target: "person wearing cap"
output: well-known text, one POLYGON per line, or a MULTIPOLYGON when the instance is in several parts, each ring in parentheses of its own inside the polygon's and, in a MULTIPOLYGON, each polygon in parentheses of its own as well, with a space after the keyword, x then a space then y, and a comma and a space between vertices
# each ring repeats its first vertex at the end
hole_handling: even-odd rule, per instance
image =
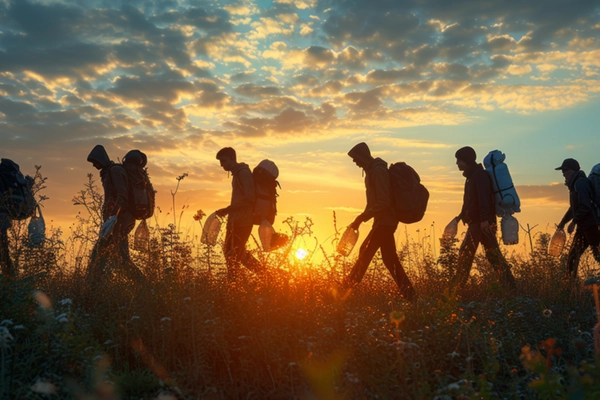
POLYGON ((464 187, 463 203, 461 213, 450 222, 455 224, 461 221, 468 226, 464 239, 459 249, 458 262, 455 276, 452 282, 452 286, 456 286, 460 289, 464 288, 468 280, 475 254, 480 243, 484 246, 486 258, 498 273, 501 285, 504 289, 512 290, 516 288, 515 280, 508 263, 500 250, 496 235, 497 226, 496 222, 495 201, 491 178, 480 163, 476 163, 476 151, 471 147, 467 146, 459 149, 455 154, 457 167, 466 179, 464 187))
POLYGON ((380 249, 384 264, 391 274, 399 289, 402 297, 410 301, 415 298, 415 291, 398 257, 394 235, 399 222, 394 213, 392 206, 390 190, 390 181, 387 164, 384 160, 372 156, 369 148, 366 143, 362 142, 353 147, 348 153, 356 165, 364 170, 366 174, 365 178, 366 196, 367 203, 363 212, 357 216, 350 226, 357 231, 360 224, 373 218, 373 224, 371 229, 360 248, 358 257, 349 275, 344 282, 344 287, 350 288, 361 282, 369 265, 376 252, 380 249))
POLYGON ((557 230, 563 230, 566 224, 571 222, 567 229, 569 233, 575 232, 568 255, 567 262, 567 267, 565 278, 575 281, 577 274, 579 260, 586 249, 591 245, 594 258, 600 263, 600 232, 598 229, 598 221, 593 204, 593 187, 586 175, 580 168, 578 161, 572 158, 566 158, 556 170, 561 170, 565 180, 565 184, 569 190, 569 196, 570 206, 557 226, 557 230))
POLYGON ((238 162, 235 150, 230 147, 224 147, 217 153, 216 158, 224 170, 232 173, 232 191, 230 205, 217 210, 216 214, 220 217, 228 216, 226 227, 226 235, 223 248, 228 270, 228 277, 231 281, 235 280, 238 273, 240 263, 257 274, 262 272, 262 265, 245 247, 252 231, 253 225, 253 210, 255 202, 255 196, 254 179, 249 167, 246 163, 238 162))
MULTIPOLYGON (((104 223, 113 215, 117 218, 110 234, 107 238, 99 238, 93 248, 88 267, 88 278, 91 285, 97 285, 107 279, 110 274, 109 268, 113 267, 124 271, 129 279, 141 283, 146 278, 130 258, 128 236, 135 226, 135 219, 129 209, 128 202, 128 177, 124 167, 111 161, 103 145, 96 145, 88 155, 87 160, 99 171, 104 192, 104 202, 102 206, 102 219, 104 223)), ((130 157, 132 161, 136 158, 130 157)))

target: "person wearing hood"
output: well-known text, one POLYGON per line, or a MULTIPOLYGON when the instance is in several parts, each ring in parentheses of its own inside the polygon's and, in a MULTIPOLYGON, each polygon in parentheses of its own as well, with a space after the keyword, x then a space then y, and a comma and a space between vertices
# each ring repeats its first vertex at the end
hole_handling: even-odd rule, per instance
POLYGON ((232 173, 232 191, 230 205, 215 212, 220 217, 228 216, 226 228, 226 235, 223 249, 228 269, 228 276, 229 280, 235 280, 240 263, 256 273, 262 272, 262 267, 259 261, 245 248, 253 227, 253 211, 255 200, 254 178, 247 163, 238 162, 235 150, 230 147, 224 147, 216 154, 216 158, 224 170, 232 173))
POLYGON ((575 281, 577 275, 579 260, 586 249, 591 245, 593 255, 596 261, 600 263, 600 232, 598 228, 598 221, 593 203, 594 194, 592 184, 581 169, 577 160, 569 158, 564 160, 562 164, 554 170, 561 170, 565 180, 565 184, 569 190, 570 206, 560 222, 557 226, 557 230, 563 230, 566 224, 571 221, 567 229, 569 233, 575 232, 568 255, 567 262, 567 269, 565 278, 575 281))
POLYGON ((455 154, 457 167, 466 179, 464 187, 463 204, 460 214, 452 220, 450 224, 456 224, 462 220, 468 227, 463 241, 459 249, 458 262, 455 276, 452 282, 452 286, 458 286, 459 289, 463 289, 468 280, 475 254, 480 243, 483 245, 486 257, 490 263, 497 271, 501 285, 505 289, 512 290, 516 288, 515 279, 512 274, 510 266, 501 252, 496 236, 497 226, 496 222, 495 201, 491 178, 482 165, 476 162, 476 151, 472 148, 467 146, 459 149, 455 154))
POLYGON ((130 258, 128 236, 135 226, 135 219, 129 210, 128 201, 128 177, 124 168, 110 160, 105 148, 101 145, 96 145, 87 157, 87 161, 93 164, 95 168, 99 170, 104 193, 104 202, 102 208, 102 223, 106 222, 111 216, 118 216, 110 234, 107 238, 99 238, 92 251, 88 267, 88 277, 93 284, 97 284, 106 278, 108 266, 123 270, 134 281, 141 282, 145 277, 130 258))
POLYGON ((357 216, 350 226, 357 231, 360 224, 373 218, 373 224, 371 229, 360 248, 358 257, 349 275, 344 282, 344 287, 353 287, 362 280, 375 253, 380 249, 384 265, 389 271, 397 285, 402 296, 408 300, 413 300, 415 296, 415 291, 398 257, 394 235, 399 222, 394 213, 391 200, 390 185, 387 163, 380 158, 373 157, 367 144, 362 142, 353 147, 348 153, 356 165, 364 170, 366 174, 365 178, 366 196, 366 206, 363 212, 357 216))

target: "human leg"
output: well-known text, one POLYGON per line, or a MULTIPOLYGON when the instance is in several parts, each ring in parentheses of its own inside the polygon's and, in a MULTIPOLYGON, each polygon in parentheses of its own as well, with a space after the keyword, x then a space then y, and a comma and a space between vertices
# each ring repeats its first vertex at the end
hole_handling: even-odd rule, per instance
POLYGON ((414 288, 407 275, 399 259, 396 247, 394 235, 397 226, 383 226, 381 229, 381 248, 380 246, 383 262, 384 264, 391 274, 403 296, 408 300, 412 300, 414 298, 415 294, 414 288))
POLYGON ((569 252, 567 258, 567 270, 565 273, 565 278, 574 281, 576 280, 578 269, 578 265, 581 257, 585 251, 588 246, 588 243, 583 230, 577 229, 573 238, 569 252))
POLYGON ((514 290, 516 289, 516 281, 512 273, 510 265, 500 250, 498 242, 494 234, 490 234, 482 233, 481 242, 484 247, 486 257, 492 266, 496 269, 501 286, 507 289, 514 290))
POLYGON ((450 286, 457 286, 462 289, 466 284, 470 275, 470 272, 476 251, 479 245, 481 238, 481 230, 477 223, 469 225, 463 241, 459 249, 456 271, 455 275, 450 286))
POLYGON ((226 236, 224 246, 224 253, 226 260, 228 271, 228 275, 230 279, 235 279, 240 263, 245 261, 249 264, 251 263, 246 258, 246 244, 252 230, 252 225, 248 226, 238 226, 227 224, 226 236))
POLYGON ((131 280, 138 283, 141 283, 145 281, 145 276, 135 264, 130 256, 129 243, 129 234, 133 229, 135 225, 135 220, 131 214, 127 213, 120 214, 113 230, 113 241, 116 251, 117 263, 119 267, 127 276, 131 280))
POLYGON ((7 229, 0 229, 0 264, 2 275, 6 278, 14 278, 16 274, 12 261, 10 257, 9 246, 8 233, 7 229))
POLYGON ((349 275, 344 279, 344 286, 351 287, 361 282, 373 257, 380 246, 380 239, 378 236, 376 228, 372 228, 371 230, 361 245, 358 257, 349 275))

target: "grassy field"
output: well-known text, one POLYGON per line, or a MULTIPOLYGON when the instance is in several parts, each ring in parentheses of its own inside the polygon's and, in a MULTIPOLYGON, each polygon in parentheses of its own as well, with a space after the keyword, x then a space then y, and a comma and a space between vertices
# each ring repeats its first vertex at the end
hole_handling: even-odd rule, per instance
MULTIPOLYGON (((566 259, 547 256, 548 234, 538 234, 532 252, 522 255, 507 254, 517 277, 518 295, 502 296, 494 272, 482 255, 477 256, 466 291, 459 296, 446 287, 457 257, 456 241, 446 241, 435 260, 430 249, 415 243, 403 243, 398 251, 419 295, 412 304, 402 300, 379 257, 375 259, 362 283, 351 293, 338 289, 353 262, 314 246, 323 261, 318 263, 293 259, 291 246, 272 254, 257 254, 269 269, 261 276, 245 273, 233 284, 227 284, 219 248, 208 248, 195 238, 182 237, 174 223, 164 228, 153 224, 151 239, 143 250, 131 252, 149 282, 141 286, 125 280, 117 269, 108 284, 93 293, 87 289, 84 274, 90 247, 97 235, 98 215, 90 212, 71 230, 68 240, 61 240, 59 232, 51 232, 43 249, 27 249, 24 243, 24 225, 15 224, 11 246, 20 270, 19 280, 10 282, 0 276, 0 399, 476 399, 600 399, 600 365, 594 353, 593 328, 597 322, 592 292, 579 286, 569 287, 562 280, 566 259)), ((293 242, 311 237, 311 221, 286 221, 293 242)), ((581 278, 597 267, 591 256, 582 260, 581 278)), ((93 212, 93 196, 83 197, 93 212)))

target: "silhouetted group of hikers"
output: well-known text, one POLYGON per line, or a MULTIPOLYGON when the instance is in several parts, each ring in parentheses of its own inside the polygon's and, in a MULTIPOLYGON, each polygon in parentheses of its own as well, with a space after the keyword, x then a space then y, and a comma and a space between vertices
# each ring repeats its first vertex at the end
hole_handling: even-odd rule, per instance
MULTIPOLYGON (((343 283, 344 288, 351 288, 360 283, 377 251, 381 251, 382 260, 397 285, 402 297, 408 300, 415 299, 416 292, 399 259, 394 234, 399 223, 412 223, 421 220, 426 208, 429 194, 412 168, 404 163, 388 164, 380 158, 373 157, 367 143, 358 143, 348 153, 353 162, 365 172, 366 207, 348 227, 356 232, 362 223, 373 219, 372 227, 362 244, 353 267, 343 283)), ((120 270, 137 283, 145 280, 144 275, 130 258, 128 238, 137 221, 152 217, 155 193, 146 170, 147 156, 137 149, 127 153, 120 164, 111 161, 104 147, 97 144, 86 158, 100 173, 104 196, 100 236, 91 253, 87 272, 90 282, 95 285, 104 282, 113 271, 120 270)), ((454 237, 460 220, 468 226, 459 251, 455 275, 450 285, 461 290, 466 285, 477 249, 482 243, 487 259, 497 272, 499 283, 506 293, 515 293, 516 283, 509 264, 500 250, 497 235, 497 216, 520 211, 512 181, 500 188, 499 179, 477 162, 475 149, 467 146, 455 151, 456 165, 466 179, 461 212, 446 226, 445 235, 454 237), (502 200, 502 191, 512 191, 511 211, 502 200)), ((234 148, 225 147, 215 155, 222 168, 232 175, 231 204, 214 212, 220 219, 227 216, 226 233, 223 248, 229 280, 235 280, 241 264, 259 275, 266 268, 245 248, 254 225, 272 224, 275 220, 278 168, 271 160, 263 160, 252 172, 247 164, 238 161, 234 148)), ((568 222, 568 233, 575 232, 567 258, 566 279, 575 280, 579 261, 584 251, 590 246, 595 259, 600 263, 599 199, 600 191, 596 182, 587 177, 576 160, 568 158, 556 170, 562 171, 569 194, 570 206, 556 229, 562 232, 568 222)), ((36 205, 31 193, 32 179, 21 174, 17 165, 9 159, 2 159, 0 166, 0 263, 4 277, 14 277, 16 273, 11 260, 7 233, 12 221, 31 215, 36 205)), ((488 162, 492 169, 503 161, 503 154, 496 151, 488 162)))

